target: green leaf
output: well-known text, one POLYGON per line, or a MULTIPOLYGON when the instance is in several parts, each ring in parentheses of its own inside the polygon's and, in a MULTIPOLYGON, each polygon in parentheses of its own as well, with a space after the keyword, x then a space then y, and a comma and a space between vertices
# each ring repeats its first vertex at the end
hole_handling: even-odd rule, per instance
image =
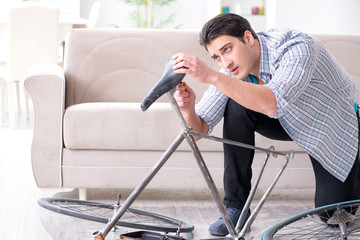
POLYGON ((124 2, 125 4, 135 6, 139 6, 145 4, 145 1, 147 0, 119 0, 120 2, 124 2))
POLYGON ((157 24, 156 28, 163 28, 167 26, 171 23, 174 22, 175 13, 173 13, 164 20, 160 21, 158 25, 157 24))
MULTIPOLYGON (((145 28, 150 27, 150 28, 154 27, 154 24, 157 10, 162 7, 178 0, 117 0, 124 3, 128 5, 136 7, 136 9, 129 13, 131 19, 136 25, 136 27, 140 28, 144 27, 145 28)), ((174 22, 175 13, 172 13, 169 17, 161 21, 157 24, 156 28, 162 28, 167 27, 170 23, 174 22)), ((178 29, 181 25, 176 26, 178 29)))

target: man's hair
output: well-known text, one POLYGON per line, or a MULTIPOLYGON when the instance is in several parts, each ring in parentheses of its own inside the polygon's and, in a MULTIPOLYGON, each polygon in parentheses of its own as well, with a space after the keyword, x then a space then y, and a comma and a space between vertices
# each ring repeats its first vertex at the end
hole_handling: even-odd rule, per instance
POLYGON ((203 27, 199 35, 199 41, 200 45, 205 47, 207 51, 207 46, 212 40, 221 35, 229 35, 238 38, 244 42, 243 37, 246 30, 250 31, 254 38, 258 40, 258 38, 255 32, 252 28, 248 20, 239 15, 231 13, 224 13, 218 15, 207 22, 203 27))

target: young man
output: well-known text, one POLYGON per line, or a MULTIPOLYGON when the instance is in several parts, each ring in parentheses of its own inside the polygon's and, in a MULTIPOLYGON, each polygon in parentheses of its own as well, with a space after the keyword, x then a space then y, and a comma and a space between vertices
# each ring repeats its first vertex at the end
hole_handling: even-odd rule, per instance
MULTIPOLYGON (((239 15, 231 14, 222 14, 207 22, 200 33, 200 44, 206 48, 210 55, 222 68, 219 72, 212 69, 195 56, 180 52, 174 56, 173 68, 175 72, 188 74, 198 81, 209 84, 209 89, 195 108, 195 94, 188 84, 177 87, 175 97, 188 124, 196 131, 207 133, 224 117, 224 138, 254 145, 254 133, 257 132, 272 139, 283 140, 293 140, 308 153, 312 163, 316 180, 315 207, 358 198, 359 180, 358 140, 359 132, 357 109, 358 92, 348 74, 328 52, 319 41, 306 34, 292 30, 280 31, 276 30, 255 34, 248 21, 239 15)), ((225 192, 224 203, 233 223, 236 224, 250 190, 252 173, 251 166, 255 151, 224 144, 224 186, 225 192)), ((210 226, 209 230, 212 235, 227 235, 228 233, 222 217, 210 226)))

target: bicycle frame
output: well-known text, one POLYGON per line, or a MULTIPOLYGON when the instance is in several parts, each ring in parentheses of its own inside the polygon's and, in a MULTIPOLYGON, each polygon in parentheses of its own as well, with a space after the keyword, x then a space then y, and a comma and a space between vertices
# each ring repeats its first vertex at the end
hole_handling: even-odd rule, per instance
POLYGON ((229 232, 230 239, 244 239, 245 234, 255 219, 260 209, 271 192, 287 165, 290 159, 293 158, 294 153, 291 151, 283 152, 275 151, 273 147, 266 149, 242 143, 195 132, 187 124, 173 95, 176 88, 174 88, 167 93, 171 105, 176 114, 182 130, 178 136, 163 154, 147 175, 145 177, 137 186, 101 231, 97 231, 93 233, 94 238, 98 240, 104 240, 107 235, 117 222, 145 188, 183 141, 186 139, 190 147, 214 200, 229 232), (253 186, 236 226, 233 225, 228 214, 213 180, 194 138, 195 137, 202 138, 242 147, 259 151, 266 153, 266 157, 253 186), (285 161, 272 182, 258 203, 253 212, 242 228, 245 218, 259 183, 268 160, 271 155, 275 157, 280 156, 285 156, 285 161))

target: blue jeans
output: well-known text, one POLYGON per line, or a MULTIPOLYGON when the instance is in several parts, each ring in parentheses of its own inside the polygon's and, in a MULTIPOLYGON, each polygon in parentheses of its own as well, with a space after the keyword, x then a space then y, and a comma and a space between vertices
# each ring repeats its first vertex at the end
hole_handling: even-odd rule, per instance
MULTIPOLYGON (((224 118, 223 137, 229 139, 252 145, 255 145, 255 132, 274 140, 292 141, 291 139, 282 127, 278 120, 245 108, 230 99, 229 100, 225 109, 224 118)), ((224 201, 225 206, 242 209, 250 192, 251 186, 252 170, 251 166, 253 161, 254 151, 250 149, 224 144, 224 188, 225 192, 224 201)), ((340 181, 323 168, 316 160, 310 157, 315 174, 316 184, 315 205, 316 207, 338 202, 356 199, 360 197, 359 190, 360 179, 359 160, 355 163, 352 170, 347 179, 344 183, 340 181)))

